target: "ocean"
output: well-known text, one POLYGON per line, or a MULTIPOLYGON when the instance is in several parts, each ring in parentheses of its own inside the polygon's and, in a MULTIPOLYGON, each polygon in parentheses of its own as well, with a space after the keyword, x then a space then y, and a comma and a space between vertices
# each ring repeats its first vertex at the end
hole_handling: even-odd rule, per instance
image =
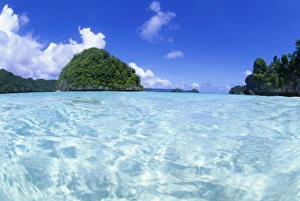
POLYGON ((300 98, 249 96, 244 96, 221 94, 203 94, 150 92, 63 92, 53 93, 0 94, 0 200, 6 201, 33 200, 95 201, 104 200, 165 200, 236 201, 250 200, 248 201, 300 200, 300 98))

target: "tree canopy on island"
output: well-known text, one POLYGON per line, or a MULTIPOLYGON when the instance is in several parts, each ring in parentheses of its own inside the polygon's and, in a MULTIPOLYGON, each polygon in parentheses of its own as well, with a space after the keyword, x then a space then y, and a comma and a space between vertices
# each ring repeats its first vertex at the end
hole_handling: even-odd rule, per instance
POLYGON ((74 56, 71 60, 62 70, 59 77, 57 84, 57 88, 62 91, 91 90, 135 90, 143 90, 143 86, 141 84, 139 76, 135 74, 135 70, 129 67, 123 62, 111 55, 107 51, 103 49, 93 48, 89 48, 74 56))
POLYGON ((171 92, 175 92, 179 93, 183 92, 183 90, 179 88, 174 88, 176 89, 171 90, 171 92))
POLYGON ((193 89, 188 91, 190 93, 199 93, 199 90, 198 90, 194 88, 193 89))
POLYGON ((40 79, 34 80, 31 78, 26 79, 19 76, 17 76, 10 72, 3 69, 0 69, 0 93, 16 93, 37 92, 54 92, 56 89, 56 80, 48 80, 40 79))
MULTIPOLYGON (((300 88, 300 39, 295 42, 296 49, 293 53, 285 54, 279 58, 275 55, 272 62, 268 66, 263 58, 258 58, 254 61, 253 68, 253 74, 249 75, 245 80, 246 84, 244 93, 248 93, 253 91, 258 94, 265 95, 285 95, 289 96, 300 95, 299 86, 300 88)), ((229 93, 241 93, 242 88, 238 88, 237 86, 231 89, 229 93)))
POLYGON ((246 86, 234 86, 234 87, 230 89, 229 93, 232 94, 244 94, 244 92, 246 88, 246 86))
POLYGON ((262 58, 258 58, 254 61, 253 68, 253 73, 256 74, 263 74, 267 72, 268 70, 267 64, 266 63, 264 59, 262 58))
POLYGON ((292 85, 294 84, 296 79, 300 78, 300 39, 296 41, 296 50, 291 54, 292 53, 282 55, 280 59, 275 55, 272 62, 267 66, 265 61, 263 59, 259 58, 255 60, 253 68, 253 77, 258 80, 264 81, 266 82, 268 87, 282 87, 288 85, 292 85))

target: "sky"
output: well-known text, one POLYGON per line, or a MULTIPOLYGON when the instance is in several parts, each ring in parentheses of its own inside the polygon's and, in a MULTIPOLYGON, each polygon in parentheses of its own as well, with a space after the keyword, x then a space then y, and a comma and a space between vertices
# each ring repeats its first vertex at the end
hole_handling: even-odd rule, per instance
POLYGON ((89 47, 103 48, 136 70, 136 74, 140 75, 143 86, 149 88, 177 88, 188 89, 197 88, 200 92, 219 93, 227 93, 232 86, 244 84, 245 77, 252 72, 254 60, 259 57, 264 58, 266 62, 270 63, 275 55, 280 56, 295 51, 295 41, 300 38, 300 0, 253 0, 249 1, 233 0, 212 0, 208 1, 194 0, 183 1, 165 0, 156 1, 146 0, 108 0, 63 1, 53 0, 49 1, 31 0, 24 1, 8 0, 0 0, 0 67, 23 77, 51 79, 57 79, 61 70, 70 60, 74 55, 89 47))

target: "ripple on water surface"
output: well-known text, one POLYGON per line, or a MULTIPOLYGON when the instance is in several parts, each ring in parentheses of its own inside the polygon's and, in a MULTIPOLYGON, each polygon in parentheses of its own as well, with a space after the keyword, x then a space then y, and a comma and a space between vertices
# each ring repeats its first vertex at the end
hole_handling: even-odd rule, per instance
POLYGON ((222 95, 158 93, 146 92, 129 93, 110 92, 92 93, 40 93, 0 95, 0 131, 1 135, 0 148, 0 200, 116 200, 254 200, 300 200, 300 148, 299 109, 300 103, 298 98, 236 96, 222 95))

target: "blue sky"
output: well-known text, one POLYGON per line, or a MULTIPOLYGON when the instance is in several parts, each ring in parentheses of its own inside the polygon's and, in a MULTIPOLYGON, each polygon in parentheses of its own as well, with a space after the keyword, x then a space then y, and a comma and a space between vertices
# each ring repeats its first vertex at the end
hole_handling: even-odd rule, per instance
POLYGON ((22 76, 37 78, 57 78, 60 71, 70 59, 74 53, 89 47, 94 46, 105 49, 135 69, 141 78, 145 87, 170 88, 178 87, 188 89, 195 87, 204 92, 222 92, 227 93, 230 86, 244 83, 246 70, 251 71, 255 58, 262 57, 270 64, 274 55, 280 55, 294 51, 295 47, 295 41, 300 38, 300 0, 254 0, 250 1, 230 0, 226 1, 216 0, 207 1, 191 0, 183 2, 167 0, 155 1, 139 0, 123 1, 119 0, 53 1, 17 1, 10 0, 0 2, 0 67, 22 76))

